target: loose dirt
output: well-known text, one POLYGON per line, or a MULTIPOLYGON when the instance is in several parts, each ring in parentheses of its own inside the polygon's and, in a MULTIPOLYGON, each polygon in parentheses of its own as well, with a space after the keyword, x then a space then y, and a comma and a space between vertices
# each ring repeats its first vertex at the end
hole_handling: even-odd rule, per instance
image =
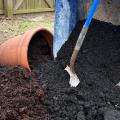
POLYGON ((45 85, 41 85, 38 81, 34 74, 30 74, 25 70, 20 67, 16 66, 17 67, 5 66, 0 66, 0 120, 48 120, 50 117, 49 113, 48 113, 46 108, 43 106, 42 101, 44 101, 44 95, 47 89, 47 86, 45 85))
POLYGON ((120 112, 120 88, 115 86, 120 80, 120 26, 114 26, 111 24, 106 23, 95 20, 93 20, 87 35, 84 43, 77 59, 76 68, 76 72, 81 81, 81 82, 77 88, 70 88, 69 84, 69 75, 64 69, 69 63, 70 57, 72 53, 75 43, 81 30, 82 26, 84 22, 79 21, 74 30, 71 34, 69 39, 61 49, 55 62, 51 62, 44 64, 39 68, 40 70, 41 79, 43 83, 48 84, 48 89, 44 103, 55 120, 108 120, 109 116, 111 116, 111 120, 119 120, 120 112))
MULTIPOLYGON (((1 87, 0 98, 1 96, 0 103, 1 114, 0 119, 11 119, 15 117, 15 119, 24 119, 24 116, 29 119, 40 120, 120 120, 120 88, 115 86, 120 80, 120 26, 114 26, 111 24, 94 20, 93 20, 81 50, 78 56, 76 66, 76 72, 81 81, 81 82, 77 88, 71 88, 69 84, 69 74, 63 69, 69 64, 69 60, 73 50, 74 46, 82 27, 84 21, 79 21, 70 36, 68 41, 64 44, 60 51, 59 51, 57 59, 55 61, 47 60, 47 62, 41 63, 40 62, 33 67, 33 72, 31 76, 24 70, 16 67, 12 68, 0 66, 0 83, 1 87), (20 111, 21 107, 23 112, 23 115, 20 111), (25 97, 25 102, 23 101, 25 97), (36 84, 34 87, 34 83, 36 84)), ((33 54, 39 54, 37 52, 33 54)))
POLYGON ((41 34, 37 33, 33 36, 33 37, 29 45, 28 53, 28 57, 29 63, 31 69, 37 68, 38 64, 49 62, 47 61, 50 60, 51 58, 51 50, 46 40, 44 40, 44 38, 41 34))

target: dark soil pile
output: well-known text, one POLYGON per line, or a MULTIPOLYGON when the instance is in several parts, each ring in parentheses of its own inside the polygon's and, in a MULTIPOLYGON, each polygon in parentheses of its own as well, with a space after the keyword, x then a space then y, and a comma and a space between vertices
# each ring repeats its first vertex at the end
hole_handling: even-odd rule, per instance
POLYGON ((77 88, 70 88, 69 84, 69 74, 63 69, 69 64, 69 60, 73 50, 73 48, 77 39, 81 29, 84 22, 79 22, 76 26, 74 30, 71 34, 69 39, 61 49, 55 62, 51 62, 42 65, 39 69, 40 69, 39 74, 41 79, 43 83, 48 84, 48 89, 44 103, 48 109, 54 120, 120 120, 120 88, 115 86, 120 80, 120 26, 114 26, 111 24, 106 23, 95 20, 93 20, 87 35, 84 43, 78 57, 76 65, 76 72, 81 81, 81 82, 77 88))
POLYGON ((46 120, 50 119, 50 117, 46 109, 42 104, 42 102, 44 99, 44 94, 46 91, 47 87, 44 85, 39 84, 39 83, 35 75, 29 74, 26 71, 19 67, 12 67, 0 66, 0 120, 46 120))
POLYGON ((33 41, 29 49, 29 62, 34 70, 32 75, 28 75, 26 71, 18 67, 13 67, 15 68, 1 66, 0 69, 0 119, 13 120, 50 120, 120 120, 120 88, 115 86, 120 80, 120 26, 114 26, 111 24, 93 20, 87 35, 84 43, 78 57, 76 65, 76 72, 81 81, 81 82, 77 88, 71 88, 69 84, 69 77, 68 73, 64 69, 69 63, 70 58, 77 39, 83 25, 84 21, 79 21, 70 36, 69 39, 63 46, 59 52, 56 61, 49 60, 49 57, 45 57, 50 55, 49 48, 46 48, 47 44, 42 42, 44 47, 39 47, 42 45, 33 41), (42 53, 42 48, 45 48, 42 53), (40 56, 43 55, 43 57, 40 56))

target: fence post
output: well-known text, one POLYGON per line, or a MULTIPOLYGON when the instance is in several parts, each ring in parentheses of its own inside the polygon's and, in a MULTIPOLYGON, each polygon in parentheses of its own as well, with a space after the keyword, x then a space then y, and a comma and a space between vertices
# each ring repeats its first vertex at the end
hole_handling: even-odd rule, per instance
POLYGON ((7 17, 13 17, 13 0, 4 0, 4 4, 5 14, 7 17))

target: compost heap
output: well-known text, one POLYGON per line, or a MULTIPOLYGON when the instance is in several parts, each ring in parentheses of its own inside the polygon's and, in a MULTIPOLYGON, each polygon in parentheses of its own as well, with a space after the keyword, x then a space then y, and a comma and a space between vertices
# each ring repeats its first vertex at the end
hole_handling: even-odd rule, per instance
MULTIPOLYGON (((47 120, 45 119, 54 120, 120 120, 120 88, 115 85, 120 81, 120 26, 115 26, 111 24, 94 20, 93 20, 89 30, 85 39, 85 41, 79 54, 77 59, 76 68, 76 72, 81 81, 77 88, 71 88, 69 84, 69 77, 68 73, 64 69, 69 63, 70 58, 77 39, 83 25, 84 21, 79 21, 70 36, 68 41, 62 47, 58 54, 58 58, 54 61, 50 60, 46 63, 37 64, 33 71, 36 80, 39 81, 40 86, 47 86, 46 88, 47 90, 43 87, 42 88, 44 95, 42 95, 42 99, 38 97, 39 93, 36 97, 36 92, 32 92, 31 97, 36 98, 34 104, 30 108, 24 109, 27 111, 20 114, 16 115, 16 120, 23 115, 29 117, 30 120, 34 118, 34 120, 40 119, 41 120, 47 120), (39 111, 40 113, 40 108, 36 107, 41 105, 44 112, 39 115, 34 111, 39 111), (31 109, 33 113, 29 114, 29 112, 31 109), (48 114, 46 119, 45 114, 48 114), (43 115, 42 119, 39 116, 43 115)), ((5 96, 7 90, 5 91, 1 90, 0 98, 0 109, 3 111, 7 109, 12 110, 19 113, 16 109, 16 105, 13 101, 15 96, 14 94, 10 96, 5 96), (6 100, 10 100, 14 103, 10 103, 6 100), (3 98, 5 98, 4 102, 1 102, 3 98)), ((11 70, 6 72, 8 74, 4 74, 1 78, 0 85, 2 82, 4 83, 2 89, 8 87, 10 90, 11 82, 19 82, 16 87, 11 87, 12 90, 16 90, 18 88, 23 88, 25 84, 21 84, 20 78, 17 78, 17 75, 11 74, 11 70), (6 81, 6 76, 9 76, 6 81), (11 79, 12 76, 16 76, 11 79)), ((3 71, 4 67, 0 67, 0 76, 3 71)), ((27 81, 24 81, 27 83, 31 77, 26 79, 22 78, 27 81)), ((19 103, 20 101, 18 100, 17 108, 20 107, 19 103)), ((26 106, 26 103, 21 107, 26 106)), ((30 94, 28 91, 26 94, 30 94)), ((13 71, 14 74, 14 68, 13 71)), ((11 115, 14 116, 14 114, 11 115)))

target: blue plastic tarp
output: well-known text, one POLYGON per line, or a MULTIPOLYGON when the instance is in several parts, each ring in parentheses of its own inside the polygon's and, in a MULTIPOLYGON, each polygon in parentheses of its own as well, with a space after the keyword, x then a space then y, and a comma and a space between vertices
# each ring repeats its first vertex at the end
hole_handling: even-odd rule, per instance
POLYGON ((58 57, 57 56, 58 51, 59 51, 62 46, 67 40, 71 32, 75 26, 75 25, 80 18, 79 14, 80 14, 79 12, 78 5, 81 5, 77 3, 80 1, 78 0, 56 0, 56 4, 55 19, 54 35, 53 50, 54 58, 58 57))

